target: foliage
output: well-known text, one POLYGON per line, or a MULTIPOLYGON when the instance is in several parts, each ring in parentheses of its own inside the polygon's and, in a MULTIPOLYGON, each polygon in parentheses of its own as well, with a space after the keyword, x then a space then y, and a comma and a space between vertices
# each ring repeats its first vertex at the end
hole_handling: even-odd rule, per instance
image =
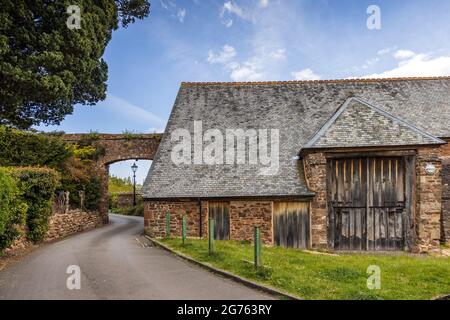
POLYGON ((26 167, 15 167, 9 169, 13 177, 16 178, 18 187, 22 192, 23 199, 28 205, 26 221, 28 228, 28 232, 27 236, 31 241, 36 242, 40 241, 44 238, 49 226, 49 219, 52 213, 52 208, 55 191, 59 183, 60 176, 55 170, 48 168, 26 167))
POLYGON ((5 166, 45 166, 53 168, 58 168, 72 155, 66 143, 56 136, 50 136, 38 133, 17 130, 4 126, 0 126, 0 165, 5 166))
POLYGON ((130 177, 126 178, 122 178, 114 176, 110 176, 109 179, 109 193, 111 194, 115 193, 128 192, 133 192, 133 184, 130 177))
POLYGON ((127 208, 119 208, 115 207, 111 209, 111 212, 118 214, 126 215, 131 216, 139 216, 143 217, 144 215, 144 204, 142 203, 140 203, 135 206, 134 206, 127 208))
POLYGON ((28 207, 21 199, 21 194, 14 179, 5 168, 0 168, 0 252, 11 245, 12 241, 20 235, 19 226, 25 224, 26 212, 28 207))
POLYGON ((263 271, 256 272, 252 265, 244 261, 252 261, 254 247, 250 244, 233 241, 216 241, 216 251, 214 255, 208 255, 207 240, 189 239, 186 245, 182 245, 181 239, 162 239, 164 243, 177 250, 198 260, 233 273, 277 288, 306 299, 429 299, 450 293, 449 271, 450 267, 450 259, 426 256, 404 254, 386 255, 365 253, 361 254, 345 254, 337 255, 315 254, 295 249, 287 249, 279 247, 263 247, 262 254, 263 271), (368 290, 367 285, 367 268, 371 265, 379 266, 381 270, 381 290, 368 290))
POLYGON ((120 24, 125 27, 137 19, 142 19, 148 16, 150 7, 148 0, 64 0, 58 1, 36 0, 3 0, 1 4, 0 23, 0 98, 0 124, 8 124, 21 128, 27 128, 41 123, 48 124, 59 124, 67 114, 71 114, 75 104, 93 105, 106 97, 106 86, 108 68, 106 61, 102 59, 105 49, 111 38, 113 30, 117 29, 120 24), (81 10, 81 27, 77 29, 69 29, 67 23, 70 17, 67 10, 70 5, 78 5, 81 10))
POLYGON ((125 139, 130 140, 137 139, 141 139, 145 137, 144 134, 138 133, 134 131, 132 131, 126 130, 122 132, 122 136, 123 135, 125 139))
POLYGON ((77 144, 69 144, 62 140, 59 133, 55 134, 45 134, 26 131, 22 131, 4 126, 0 126, 0 165, 5 166, 44 166, 52 168, 58 171, 61 176, 61 184, 58 190, 70 192, 70 201, 72 205, 80 204, 79 191, 85 191, 85 207, 89 210, 97 210, 100 197, 100 182, 97 171, 95 167, 95 161, 104 154, 105 149, 100 147, 95 143, 98 139, 98 133, 92 133, 77 144))

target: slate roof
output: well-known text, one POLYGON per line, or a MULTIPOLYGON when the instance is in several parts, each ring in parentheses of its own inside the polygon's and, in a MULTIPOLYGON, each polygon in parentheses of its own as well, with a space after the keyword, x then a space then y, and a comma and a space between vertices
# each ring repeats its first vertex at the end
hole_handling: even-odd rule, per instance
MULTIPOLYGON (((392 116, 390 119, 372 108, 365 108, 370 113, 358 112, 351 113, 355 116, 353 128, 357 128, 357 119, 367 119, 371 116, 375 117, 374 122, 383 127, 385 134, 382 143, 391 145, 399 136, 405 144, 416 144, 421 138, 423 143, 436 141, 434 137, 450 137, 450 77, 442 78, 426 78, 343 80, 251 83, 183 83, 180 88, 162 140, 143 187, 144 198, 180 198, 278 196, 305 196, 312 195, 306 184, 301 162, 294 159, 298 154, 337 112, 349 98, 354 97, 392 116), (190 164, 176 165, 171 159, 171 152, 174 145, 171 141, 171 135, 174 130, 184 128, 193 135, 193 121, 202 120, 203 131, 210 129, 278 129, 280 137, 279 150, 280 154, 278 175, 266 176, 259 174, 260 165, 224 165, 190 164), (389 130, 389 124, 393 125, 395 129, 389 130)), ((330 142, 337 143, 338 137, 328 137, 330 142)), ((382 139, 375 136, 373 131, 371 137, 382 139)))
POLYGON ((358 147, 385 146, 446 144, 446 142, 433 136, 409 123, 373 105, 356 97, 353 97, 348 99, 302 149, 316 149, 335 148, 358 147))

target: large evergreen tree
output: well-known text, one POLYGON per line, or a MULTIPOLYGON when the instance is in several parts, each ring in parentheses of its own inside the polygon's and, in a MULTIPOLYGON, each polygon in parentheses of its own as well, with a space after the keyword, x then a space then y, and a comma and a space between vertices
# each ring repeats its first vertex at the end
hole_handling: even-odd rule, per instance
MULTIPOLYGON (((125 27, 137 19, 144 19, 149 13, 150 5, 147 0, 0 0, 0 123, 25 128, 38 124, 59 124, 67 114, 72 113, 74 104, 92 105, 106 97, 107 63, 101 58, 114 30, 121 26, 125 27), (77 5, 81 10, 80 28, 69 28, 66 23, 71 15, 67 12, 69 5, 77 5)), ((77 23, 74 19, 68 21, 77 23)))

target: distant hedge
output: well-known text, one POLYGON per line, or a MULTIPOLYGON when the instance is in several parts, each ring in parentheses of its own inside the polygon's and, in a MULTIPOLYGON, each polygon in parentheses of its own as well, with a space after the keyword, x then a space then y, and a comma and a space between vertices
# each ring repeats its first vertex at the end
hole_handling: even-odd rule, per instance
POLYGON ((59 168, 72 154, 67 144, 59 136, 46 135, 39 133, 35 133, 27 131, 22 131, 4 126, 0 126, 0 166, 44 166, 54 168, 59 168))
POLYGON ((55 170, 49 168, 29 167, 15 167, 9 169, 13 177, 16 179, 18 188, 22 193, 22 197, 28 206, 26 218, 26 222, 28 227, 28 231, 27 235, 28 239, 34 242, 42 241, 48 229, 49 225, 49 219, 52 214, 52 208, 55 192, 59 184, 60 176, 55 170))
POLYGON ((20 235, 20 226, 24 225, 26 217, 27 207, 26 203, 22 200, 20 191, 15 180, 5 168, 0 168, 0 252, 11 245, 12 241, 20 235))

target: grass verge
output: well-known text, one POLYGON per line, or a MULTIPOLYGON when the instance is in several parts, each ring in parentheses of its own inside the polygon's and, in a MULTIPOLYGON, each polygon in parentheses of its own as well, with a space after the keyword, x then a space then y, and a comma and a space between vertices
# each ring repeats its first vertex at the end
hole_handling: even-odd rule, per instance
POLYGON ((249 242, 226 241, 216 241, 216 252, 210 256, 207 251, 207 240, 191 239, 183 246, 180 239, 161 239, 163 243, 175 250, 191 257, 198 261, 207 263, 245 278, 266 284, 306 299, 429 299, 439 296, 450 294, 450 258, 410 255, 403 253, 394 255, 346 254, 335 256, 313 254, 299 250, 276 247, 264 247, 262 251, 262 259, 264 267, 257 271, 247 261, 252 260, 253 247, 249 242), (371 265, 379 266, 381 271, 381 289, 371 290, 367 288, 367 268, 371 265))

